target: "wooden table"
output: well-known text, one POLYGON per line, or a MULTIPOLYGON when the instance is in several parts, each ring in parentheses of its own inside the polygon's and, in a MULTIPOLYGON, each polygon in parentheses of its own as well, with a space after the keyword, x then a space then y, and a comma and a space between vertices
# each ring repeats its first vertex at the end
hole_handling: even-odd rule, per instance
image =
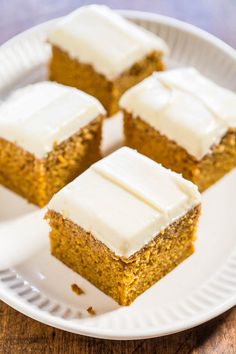
MULTIPOLYGON (((236 354, 236 308, 229 311, 220 317, 194 329, 166 337, 154 339, 134 341, 109 341, 88 338, 61 331, 39 323, 26 317, 0 302, 0 354, 33 353, 37 354, 46 353, 79 354, 108 353, 120 353, 125 354, 137 353, 180 354, 195 353, 236 354)), ((103 0, 96 3, 105 3, 114 8, 118 8, 149 11, 171 16, 196 25, 216 35, 236 49, 236 0, 124 0, 103 0)), ((68 0, 23 0, 0 0, 0 43, 29 27, 52 18, 65 14, 79 6, 91 3, 94 1, 68 0)))

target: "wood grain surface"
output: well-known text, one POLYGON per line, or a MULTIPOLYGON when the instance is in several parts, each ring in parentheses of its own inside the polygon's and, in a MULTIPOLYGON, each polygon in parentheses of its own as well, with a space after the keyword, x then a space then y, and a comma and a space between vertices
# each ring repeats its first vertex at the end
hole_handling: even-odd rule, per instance
MULTIPOLYGON (((57 330, 26 317, 0 302, 0 354, 21 354, 33 353, 37 354, 46 353, 74 354, 115 353, 121 354, 146 353, 171 354, 199 353, 206 354, 212 353, 217 354, 236 354, 236 308, 213 320, 196 328, 177 334, 165 337, 145 340, 129 341, 112 341, 93 339, 57 330)), ((105 3, 113 8, 149 11, 166 15, 191 23, 214 34, 236 49, 236 0, 110 0, 103 0, 96 3, 105 3)), ((34 25, 55 17, 61 16, 82 5, 91 3, 95 1, 65 0, 0 0, 0 44, 16 34, 34 25)))

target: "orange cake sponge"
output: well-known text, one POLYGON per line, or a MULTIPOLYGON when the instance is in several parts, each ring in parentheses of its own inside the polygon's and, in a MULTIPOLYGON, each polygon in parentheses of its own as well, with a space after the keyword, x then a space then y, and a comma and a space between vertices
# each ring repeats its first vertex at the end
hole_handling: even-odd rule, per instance
POLYGON ((60 21, 55 26, 49 34, 48 39, 52 46, 52 56, 49 66, 49 75, 50 79, 64 84, 74 86, 85 91, 90 94, 97 97, 102 103, 110 116, 118 110, 118 101, 122 93, 155 71, 164 69, 163 56, 167 51, 167 46, 162 39, 150 32, 130 22, 105 6, 97 5, 91 5, 80 8, 64 18, 60 21))
POLYGON ((159 73, 155 73, 151 76, 129 90, 121 98, 120 105, 124 113, 124 128, 126 144, 167 167, 182 174, 186 178, 198 185, 200 192, 205 190, 232 169, 236 166, 236 94, 217 85, 203 76, 196 70, 192 68, 183 68, 159 73))
POLYGON ((175 267, 193 252, 194 248, 193 244, 195 237, 200 210, 200 196, 197 187, 177 174, 169 170, 131 149, 125 147, 94 164, 85 172, 55 195, 49 204, 46 216, 51 226, 50 238, 52 254, 69 267, 83 276, 108 295, 122 305, 129 305, 138 296, 175 267))
POLYGON ((58 190, 71 181, 92 164, 100 158, 100 148, 102 121, 105 114, 105 110, 98 100, 77 89, 50 82, 41 82, 18 90, 5 102, 0 106, 0 183, 15 192, 24 197, 29 201, 41 207, 45 205, 58 190))

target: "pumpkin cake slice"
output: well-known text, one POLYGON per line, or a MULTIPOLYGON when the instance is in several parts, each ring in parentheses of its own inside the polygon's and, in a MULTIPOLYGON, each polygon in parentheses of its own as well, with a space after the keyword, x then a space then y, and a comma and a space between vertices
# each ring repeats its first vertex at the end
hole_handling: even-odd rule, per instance
POLYGON ((98 98, 102 103, 110 116, 118 110, 118 101, 122 93, 155 71, 164 70, 163 56, 167 51, 167 46, 164 41, 154 34, 132 23, 107 7, 102 5, 90 5, 78 9, 59 21, 50 32, 48 36, 48 41, 52 46, 52 57, 49 64, 49 76, 51 80, 64 84, 76 87, 98 98))
POLYGON ((236 166, 236 94, 224 88, 217 85, 202 75, 195 68, 183 68, 159 73, 155 73, 151 76, 129 90, 121 97, 120 104, 124 113, 124 127, 126 144, 165 166, 179 173, 197 185, 200 191, 205 190, 236 166))
POLYGON ((51 227, 50 237, 52 254, 69 267, 80 274, 105 293, 122 305, 129 305, 139 295, 174 268, 194 251, 194 242, 200 210, 200 196, 197 187, 177 174, 165 168, 144 156, 129 148, 125 147, 94 164, 85 172, 57 193, 49 203, 49 209, 46 215, 51 227))
POLYGON ((100 158, 101 127, 105 110, 97 99, 77 89, 50 82, 41 82, 16 90, 0 107, 0 183, 33 203, 41 207, 48 203, 54 193, 71 181, 100 158))

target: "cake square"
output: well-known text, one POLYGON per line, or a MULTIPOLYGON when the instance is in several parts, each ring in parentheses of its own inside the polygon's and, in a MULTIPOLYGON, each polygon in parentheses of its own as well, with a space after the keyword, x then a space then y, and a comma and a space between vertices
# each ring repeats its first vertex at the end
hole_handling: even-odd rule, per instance
POLYGON ((110 116, 118 110, 118 101, 122 93, 149 75, 154 71, 164 70, 163 56, 167 51, 167 46, 164 41, 152 33, 130 22, 122 17, 114 11, 103 5, 90 5, 78 9, 67 16, 58 23, 51 31, 48 37, 48 41, 52 46, 52 56, 49 66, 49 76, 51 80, 64 84, 76 87, 98 98, 104 106, 110 116))
POLYGON ((236 166, 236 94, 224 88, 217 85, 202 75, 195 68, 182 68, 159 73, 155 73, 127 91, 121 98, 120 105, 124 113, 124 121, 125 143, 129 146, 178 173, 182 173, 185 178, 190 180, 198 186, 200 191, 205 190, 236 166))
POLYGON ((165 168, 130 148, 123 147, 107 157, 94 164, 86 171, 56 194, 49 203, 46 216, 51 226, 50 238, 52 254, 69 267, 80 274, 109 296, 122 305, 128 305, 138 296, 175 267, 193 252, 195 236, 200 209, 200 195, 196 186, 179 175, 165 168))
POLYGON ((76 177, 100 158, 101 127, 105 110, 97 99, 77 89, 50 82, 41 82, 16 90, 0 107, 0 183, 25 198, 30 202, 42 207, 50 200, 53 194, 76 177))

